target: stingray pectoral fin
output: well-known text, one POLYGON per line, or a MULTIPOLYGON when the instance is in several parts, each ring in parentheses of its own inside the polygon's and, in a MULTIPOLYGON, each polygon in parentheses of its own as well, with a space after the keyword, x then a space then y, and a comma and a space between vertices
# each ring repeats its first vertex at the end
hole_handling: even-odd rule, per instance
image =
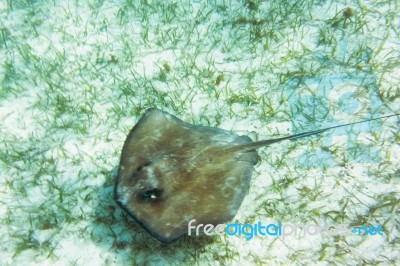
POLYGON ((240 161, 236 161, 233 165, 230 170, 225 173, 224 182, 219 192, 221 197, 215 202, 220 202, 224 204, 225 208, 218 208, 215 213, 215 218, 218 218, 219 222, 222 223, 227 222, 233 218, 236 214, 249 190, 253 169, 254 154, 251 155, 245 155, 248 157, 252 157, 249 162, 244 160, 240 161))

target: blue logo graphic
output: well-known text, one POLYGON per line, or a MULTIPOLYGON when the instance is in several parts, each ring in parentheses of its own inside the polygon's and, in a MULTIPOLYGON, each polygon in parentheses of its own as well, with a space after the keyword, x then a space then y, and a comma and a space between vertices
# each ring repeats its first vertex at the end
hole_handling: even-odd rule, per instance
POLYGON ((381 236, 383 235, 382 230, 383 232, 383 228, 379 225, 377 227, 373 226, 368 227, 366 226, 361 226, 357 228, 352 229, 351 233, 358 235, 372 235, 370 236, 381 235, 381 236))
MULTIPOLYGON (((285 85, 285 92, 288 98, 289 107, 292 117, 292 134, 315 130, 337 125, 364 120, 380 116, 379 110, 382 104, 380 97, 377 93, 375 77, 371 72, 357 72, 350 74, 346 73, 330 74, 318 77, 304 77, 288 80, 285 85)), ((372 122, 357 124, 352 126, 335 129, 324 135, 322 146, 331 147, 333 142, 333 137, 341 136, 346 138, 347 152, 346 157, 348 162, 357 163, 377 163, 380 159, 380 150, 358 142, 356 141, 360 134, 379 130, 381 127, 381 121, 370 121, 372 122)), ((323 149, 314 148, 308 150, 301 155, 299 161, 300 167, 307 168, 323 168, 335 166, 335 158, 331 152, 323 149)))

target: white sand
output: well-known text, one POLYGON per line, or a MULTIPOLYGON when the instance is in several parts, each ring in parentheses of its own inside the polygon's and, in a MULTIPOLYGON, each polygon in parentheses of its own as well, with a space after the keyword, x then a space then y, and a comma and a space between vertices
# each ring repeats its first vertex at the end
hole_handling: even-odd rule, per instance
MULTIPOLYGON (((301 118, 290 110, 301 102, 299 97, 317 95, 325 99, 331 116, 341 123, 363 120, 373 111, 372 117, 399 112, 400 56, 400 11, 397 2, 376 3, 368 1, 349 4, 345 1, 309 4, 296 1, 263 1, 253 10, 243 1, 114 1, 0 1, 0 238, 0 265, 165 265, 188 264, 202 265, 353 264, 400 264, 399 243, 400 155, 398 118, 390 118, 369 128, 367 123, 358 134, 342 130, 295 142, 285 142, 260 150, 260 162, 255 168, 251 189, 236 217, 240 223, 269 222, 339 224, 384 226, 384 236, 358 236, 350 234, 341 237, 302 236, 286 238, 256 237, 248 242, 242 237, 185 238, 171 245, 163 245, 149 236, 140 226, 125 215, 112 200, 112 185, 122 146, 128 132, 147 108, 156 107, 172 113, 190 123, 221 127, 259 140, 291 134, 301 118), (364 149, 352 157, 349 151, 349 134, 359 143, 375 149, 369 156, 364 149), (305 159, 304 152, 321 148, 330 159, 320 161, 305 159), (301 78, 305 78, 301 84, 290 83, 301 78), (360 95, 344 97, 349 91, 360 95), (325 169, 315 165, 326 164, 325 169)), ((314 113, 321 127, 331 125, 332 121, 322 119, 323 108, 314 113)))

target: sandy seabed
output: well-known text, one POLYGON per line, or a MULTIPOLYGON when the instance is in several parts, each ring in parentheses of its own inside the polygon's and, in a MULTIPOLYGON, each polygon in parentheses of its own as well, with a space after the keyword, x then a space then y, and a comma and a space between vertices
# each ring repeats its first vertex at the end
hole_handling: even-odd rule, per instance
POLYGON ((293 142, 280 143, 260 150, 250 190, 235 218, 241 224, 269 223, 273 222, 329 225, 348 224, 348 235, 300 235, 289 237, 255 237, 249 241, 239 236, 185 237, 168 246, 156 241, 113 202, 113 183, 123 143, 130 129, 148 108, 155 107, 173 114, 190 123, 218 127, 261 140, 400 112, 400 7, 397 1, 169 1, 150 0, 144 1, 6 1, 0 3, 0 234, 0 265, 166 265, 187 264, 200 265, 375 264, 388 265, 400 263, 400 218, 399 119, 394 117, 293 142), (384 235, 355 235, 351 228, 382 226, 384 235))

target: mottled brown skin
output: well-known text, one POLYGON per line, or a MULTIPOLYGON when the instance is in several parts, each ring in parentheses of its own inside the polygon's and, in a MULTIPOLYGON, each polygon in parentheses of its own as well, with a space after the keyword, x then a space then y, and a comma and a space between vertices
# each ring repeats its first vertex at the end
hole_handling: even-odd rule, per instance
POLYGON ((215 225, 229 221, 234 217, 248 190, 254 164, 257 162, 257 148, 285 140, 294 140, 323 132, 331 129, 384 118, 376 118, 354 123, 336 126, 275 139, 253 142, 246 136, 239 136, 232 132, 216 128, 190 125, 167 113, 156 109, 149 109, 130 132, 125 142, 122 152, 118 176, 115 184, 114 195, 116 202, 151 234, 160 241, 170 243, 187 233, 188 222, 195 218, 197 224, 211 224, 215 225))
POLYGON ((257 161, 257 151, 230 150, 230 148, 252 142, 247 136, 239 136, 234 133, 220 129, 190 125, 173 116, 156 109, 150 109, 144 115, 130 133, 123 147, 119 172, 116 184, 115 197, 119 205, 123 208, 155 237, 164 242, 171 242, 186 233, 189 220, 196 219, 197 223, 218 224, 228 221, 234 217, 249 187, 253 166, 257 161))

